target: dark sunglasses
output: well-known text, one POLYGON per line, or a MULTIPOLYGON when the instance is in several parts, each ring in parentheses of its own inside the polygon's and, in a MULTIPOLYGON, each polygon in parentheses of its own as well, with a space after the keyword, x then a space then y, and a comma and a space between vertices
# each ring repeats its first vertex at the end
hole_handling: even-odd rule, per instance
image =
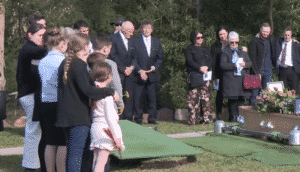
POLYGON ((113 24, 116 26, 121 26, 121 24, 113 24))
POLYGON ((204 39, 204 36, 200 37, 196 37, 197 40, 202 39, 204 39))
POLYGON ((229 43, 233 45, 234 44, 238 44, 240 42, 231 42, 229 43))

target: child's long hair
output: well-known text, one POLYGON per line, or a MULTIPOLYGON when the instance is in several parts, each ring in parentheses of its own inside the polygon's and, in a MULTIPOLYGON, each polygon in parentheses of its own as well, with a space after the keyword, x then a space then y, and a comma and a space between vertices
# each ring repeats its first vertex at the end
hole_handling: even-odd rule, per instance
POLYGON ((58 46, 59 45, 61 41, 66 41, 67 39, 64 34, 63 34, 59 28, 56 27, 48 30, 47 30, 45 34, 44 35, 44 43, 47 47, 48 50, 52 50, 51 49, 58 46))
POLYGON ((87 44, 88 46, 89 40, 88 36, 84 35, 80 33, 78 33, 71 35, 69 38, 68 46, 65 65, 64 68, 64 73, 63 80, 64 84, 66 84, 68 80, 68 77, 69 67, 72 61, 77 58, 76 53, 84 49, 87 44))

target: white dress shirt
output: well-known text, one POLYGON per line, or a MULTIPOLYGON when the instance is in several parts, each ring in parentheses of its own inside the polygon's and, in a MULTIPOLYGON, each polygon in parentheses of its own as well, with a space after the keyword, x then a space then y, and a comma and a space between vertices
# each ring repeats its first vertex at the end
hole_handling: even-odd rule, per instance
POLYGON ((150 53, 151 47, 151 35, 147 37, 145 37, 142 33, 143 40, 147 50, 148 55, 150 58, 150 55, 151 51, 150 53))
POLYGON ((120 34, 122 39, 127 51, 128 51, 128 40, 124 35, 122 32, 123 31, 119 31, 120 34))
POLYGON ((282 45, 282 50, 281 52, 278 61, 279 59, 279 64, 281 61, 282 55, 285 45, 285 43, 287 43, 286 52, 285 61, 285 65, 288 66, 293 66, 292 55, 292 39, 288 42, 283 42, 282 45))

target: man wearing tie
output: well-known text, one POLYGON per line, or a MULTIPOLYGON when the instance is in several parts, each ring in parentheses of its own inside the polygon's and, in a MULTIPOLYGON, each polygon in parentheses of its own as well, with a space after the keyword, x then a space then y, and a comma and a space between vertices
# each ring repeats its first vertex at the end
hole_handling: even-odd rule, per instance
POLYGON ((141 105, 143 95, 143 91, 146 87, 147 92, 148 102, 149 107, 148 108, 149 117, 148 119, 148 123, 156 124, 157 116, 157 107, 156 109, 157 103, 156 95, 157 89, 157 82, 159 81, 160 77, 159 71, 161 67, 163 55, 161 49, 161 44, 159 40, 151 36, 153 31, 153 27, 151 23, 147 21, 143 21, 141 25, 142 34, 136 38, 133 46, 133 50, 132 54, 136 62, 135 73, 136 85, 134 95, 134 101, 135 105, 136 113, 135 121, 140 124, 142 123, 143 106, 141 105))
POLYGON ((284 87, 287 88, 294 90, 298 93, 298 75, 300 72, 299 44, 293 41, 292 38, 292 32, 291 28, 287 27, 284 31, 283 34, 284 38, 279 38, 277 42, 276 52, 277 62, 276 71, 279 75, 280 80, 284 82, 284 87))
POLYGON ((135 28, 131 21, 126 21, 122 23, 122 27, 120 31, 112 37, 112 46, 110 59, 117 63, 119 73, 123 89, 123 95, 126 90, 129 94, 129 98, 125 99, 124 101, 125 105, 125 109, 123 115, 123 119, 126 119, 132 121, 134 112, 133 109, 134 105, 133 100, 133 92, 134 84, 133 79, 134 77, 132 73, 134 69, 135 66, 133 58, 130 54, 131 54, 133 42, 133 38, 130 38, 134 35, 133 34, 135 28))

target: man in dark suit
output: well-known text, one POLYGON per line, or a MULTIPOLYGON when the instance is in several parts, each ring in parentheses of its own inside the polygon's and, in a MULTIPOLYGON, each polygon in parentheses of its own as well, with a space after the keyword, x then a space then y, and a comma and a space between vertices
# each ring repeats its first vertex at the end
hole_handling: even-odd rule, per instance
POLYGON ((148 122, 151 123, 156 124, 157 116, 157 107, 156 109, 157 101, 156 97, 157 87, 157 82, 159 81, 160 77, 159 71, 161 67, 162 63, 163 55, 161 49, 161 44, 159 40, 151 36, 153 31, 153 27, 151 23, 147 21, 143 21, 141 25, 141 29, 142 33, 140 36, 136 37, 134 42, 132 54, 136 62, 135 73, 136 85, 134 92, 134 99, 136 111, 136 115, 135 120, 138 123, 142 123, 143 106, 141 105, 143 95, 143 91, 146 87, 148 100, 149 109, 148 111, 149 115, 148 122))
POLYGON ((287 27, 284 31, 283 34, 284 38, 280 38, 277 40, 276 49, 276 58, 277 60, 276 71, 279 75, 280 80, 284 82, 284 87, 287 88, 295 90, 297 94, 298 92, 298 76, 300 72, 300 69, 299 44, 292 40, 292 32, 291 28, 287 27))
POLYGON ((130 54, 131 54, 133 42, 133 38, 131 38, 135 29, 133 24, 129 21, 124 21, 126 22, 123 22, 121 30, 116 34, 112 37, 112 46, 110 59, 117 63, 119 73, 123 89, 123 95, 126 90, 129 94, 129 98, 128 98, 124 100, 125 106, 125 110, 123 114, 123 119, 126 119, 132 121, 133 119, 133 112, 134 114, 133 108, 133 106, 134 108, 133 99, 134 77, 132 73, 134 69, 135 65, 133 58, 130 54))

